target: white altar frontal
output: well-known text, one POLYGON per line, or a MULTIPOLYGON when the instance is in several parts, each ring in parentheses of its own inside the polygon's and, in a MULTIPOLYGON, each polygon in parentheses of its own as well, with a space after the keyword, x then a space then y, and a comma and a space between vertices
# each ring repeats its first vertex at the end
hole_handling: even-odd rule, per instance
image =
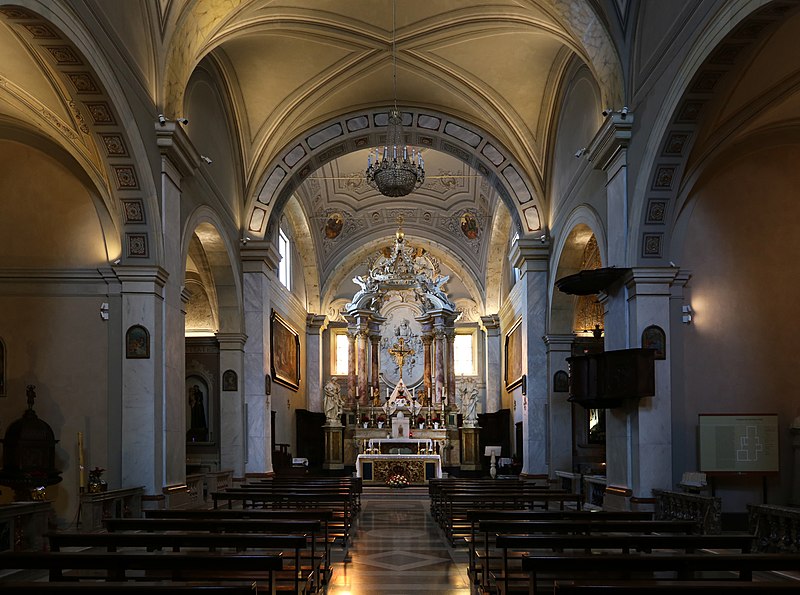
POLYGON ((441 457, 436 454, 361 454, 357 456, 356 467, 356 474, 366 484, 376 483, 385 484, 392 475, 404 475, 411 484, 425 484, 431 479, 442 478, 441 457))

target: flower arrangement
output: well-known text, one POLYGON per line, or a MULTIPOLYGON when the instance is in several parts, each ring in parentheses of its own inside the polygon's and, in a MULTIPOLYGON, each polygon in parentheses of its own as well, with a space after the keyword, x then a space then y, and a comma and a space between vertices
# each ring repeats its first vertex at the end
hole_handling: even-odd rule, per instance
POLYGON ((425 417, 421 415, 419 415, 416 420, 418 424, 424 424, 425 422, 425 417))
POLYGON ((93 469, 88 471, 89 481, 95 481, 99 482, 100 481, 105 470, 104 468, 96 467, 93 469))
POLYGON ((382 414, 377 417, 377 421, 380 423, 385 423, 386 419, 385 415, 382 414))
POLYGON ((364 412, 361 416, 361 420, 359 420, 363 423, 370 422, 370 418, 369 414, 365 413, 364 412))
POLYGON ((407 477, 403 474, 396 473, 392 475, 388 478, 386 483, 389 487, 396 488, 400 488, 409 486, 409 481, 407 477))

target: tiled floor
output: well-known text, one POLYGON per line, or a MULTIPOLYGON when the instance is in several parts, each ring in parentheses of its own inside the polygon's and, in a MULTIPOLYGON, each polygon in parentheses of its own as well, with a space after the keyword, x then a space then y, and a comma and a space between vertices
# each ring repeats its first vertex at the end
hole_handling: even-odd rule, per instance
POLYGON ((429 501, 426 490, 385 490, 371 491, 366 487, 362 499, 362 507, 354 527, 352 544, 349 550, 350 561, 345 563, 342 551, 334 552, 334 574, 326 593, 333 595, 353 595, 429 593, 439 595, 465 595, 470 593, 467 571, 467 552, 465 548, 451 550, 429 513, 429 501))

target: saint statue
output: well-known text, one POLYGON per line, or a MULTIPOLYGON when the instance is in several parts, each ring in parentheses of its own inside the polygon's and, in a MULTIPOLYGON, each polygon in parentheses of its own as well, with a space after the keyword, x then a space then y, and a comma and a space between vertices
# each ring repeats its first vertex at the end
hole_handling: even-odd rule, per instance
POLYGON ((327 425, 341 425, 341 417, 343 406, 343 400, 338 382, 332 377, 324 387, 324 409, 327 425))
POLYGON ((461 412, 464 418, 463 427, 477 427, 477 414, 478 392, 477 387, 473 384, 471 385, 464 385, 461 389, 461 412))
POLYGON ((189 428, 187 432, 187 439, 191 441, 204 441, 208 440, 208 427, 206 417, 205 406, 203 402, 204 397, 203 392, 198 384, 194 384, 189 390, 188 397, 188 401, 190 412, 189 428))

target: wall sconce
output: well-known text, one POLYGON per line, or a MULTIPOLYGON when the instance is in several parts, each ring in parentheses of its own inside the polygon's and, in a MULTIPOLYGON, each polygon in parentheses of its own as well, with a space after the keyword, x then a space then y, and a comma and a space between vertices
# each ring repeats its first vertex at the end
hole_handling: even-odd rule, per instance
POLYGON ((693 316, 693 311, 690 305, 683 305, 682 308, 682 322, 686 324, 690 324, 692 320, 693 316))

